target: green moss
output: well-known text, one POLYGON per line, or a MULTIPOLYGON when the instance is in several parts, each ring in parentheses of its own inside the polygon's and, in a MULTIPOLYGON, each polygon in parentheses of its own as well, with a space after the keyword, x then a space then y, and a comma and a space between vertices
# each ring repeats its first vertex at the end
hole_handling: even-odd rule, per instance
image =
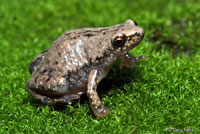
POLYGON ((46 1, 24 0, 8 0, 6 1, 0 0, 0 16, 1 20, 0 27, 0 119, 0 133, 105 133, 127 133, 132 132, 140 134, 159 133, 168 133, 168 128, 176 128, 178 129, 191 128, 198 134, 200 126, 200 89, 200 50, 200 23, 199 6, 200 2, 194 0, 170 1, 166 0, 164 1, 154 0, 150 2, 146 0, 141 1, 119 0, 114 1, 108 0, 102 1, 82 0, 56 1, 50 0, 46 1), (135 56, 144 55, 148 57, 148 61, 140 61, 134 69, 125 68, 120 71, 116 64, 109 74, 100 85, 98 89, 103 102, 107 106, 111 109, 111 114, 105 118, 95 118, 88 105, 87 99, 75 101, 73 106, 66 105, 62 108, 54 108, 44 105, 39 102, 34 100, 25 90, 26 82, 30 76, 28 69, 28 65, 35 56, 50 46, 52 42, 66 30, 84 27, 100 27, 112 25, 124 22, 128 18, 135 20, 143 27, 146 33, 145 37, 142 43, 130 52, 135 56))

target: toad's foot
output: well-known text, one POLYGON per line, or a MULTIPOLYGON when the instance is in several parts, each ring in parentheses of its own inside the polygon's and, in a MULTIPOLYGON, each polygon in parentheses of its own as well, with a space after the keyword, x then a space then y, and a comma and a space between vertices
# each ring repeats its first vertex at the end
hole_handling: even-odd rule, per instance
POLYGON ((144 56, 141 56, 137 57, 130 55, 132 54, 127 53, 124 55, 120 56, 121 61, 120 68, 121 70, 123 66, 130 67, 134 67, 135 66, 137 61, 142 59, 146 60, 148 59, 144 56))
POLYGON ((102 104, 98 106, 91 104, 91 101, 90 103, 90 107, 91 107, 93 111, 95 116, 100 117, 106 117, 110 112, 110 111, 107 107, 102 104))
POLYGON ((98 84, 100 80, 99 77, 100 79, 101 75, 100 73, 99 75, 97 70, 92 70, 89 75, 88 84, 87 94, 90 104, 90 106, 93 111, 95 115, 95 116, 99 117, 103 117, 107 116, 110 112, 110 110, 102 104, 100 99, 97 93, 96 89, 98 84))

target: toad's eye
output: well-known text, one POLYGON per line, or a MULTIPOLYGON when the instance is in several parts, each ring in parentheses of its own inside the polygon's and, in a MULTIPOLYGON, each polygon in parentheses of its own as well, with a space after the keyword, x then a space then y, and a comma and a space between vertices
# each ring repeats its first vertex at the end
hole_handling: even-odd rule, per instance
POLYGON ((125 44, 126 40, 126 36, 124 35, 120 36, 117 36, 113 41, 113 45, 119 47, 123 46, 125 44))

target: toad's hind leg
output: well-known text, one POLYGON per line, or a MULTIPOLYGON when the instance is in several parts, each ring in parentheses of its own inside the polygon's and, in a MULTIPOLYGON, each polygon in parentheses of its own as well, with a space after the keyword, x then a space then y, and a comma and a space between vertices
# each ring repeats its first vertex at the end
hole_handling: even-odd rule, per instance
POLYGON ((51 97, 51 98, 64 96, 65 95, 69 93, 69 82, 65 77, 57 75, 58 76, 51 76, 47 74, 43 74, 43 72, 38 72, 28 80, 27 84, 27 88, 36 92, 39 94, 40 94, 51 97))
POLYGON ((55 105, 63 104, 67 103, 70 104, 72 100, 77 99, 79 99, 83 92, 80 92, 76 94, 70 94, 69 91, 69 82, 65 77, 59 76, 50 77, 49 75, 44 75, 35 75, 31 78, 29 80, 26 87, 29 93, 36 99, 46 104, 55 105))
POLYGON ((79 94, 73 95, 65 95, 60 97, 54 98, 53 98, 39 94, 33 90, 32 90, 28 88, 27 87, 28 92, 36 99, 41 101, 42 103, 55 106, 58 105, 67 104, 71 105, 72 101, 73 100, 81 98, 79 97, 84 93, 80 92, 79 94))
POLYGON ((39 55, 30 63, 29 67, 29 71, 31 74, 35 71, 37 67, 44 58, 47 52, 47 50, 44 51, 39 55))
POLYGON ((96 70, 92 70, 89 75, 88 84, 87 90, 87 94, 90 104, 90 106, 93 111, 95 115, 95 116, 100 117, 104 117, 108 115, 110 111, 109 109, 102 104, 100 99, 98 95, 96 90, 97 88, 97 86, 100 81, 101 80, 97 78, 101 76, 98 76, 98 71, 96 70))

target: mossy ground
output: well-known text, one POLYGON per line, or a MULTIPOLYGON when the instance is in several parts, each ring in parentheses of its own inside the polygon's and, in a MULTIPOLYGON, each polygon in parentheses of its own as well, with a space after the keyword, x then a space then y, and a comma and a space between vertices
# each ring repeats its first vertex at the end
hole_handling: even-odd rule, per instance
POLYGON ((117 133, 158 134, 169 133, 168 128, 185 129, 192 129, 195 131, 187 133, 200 133, 200 27, 200 1, 196 0, 178 0, 174 1, 164 0, 163 1, 155 0, 150 1, 146 0, 137 1, 135 0, 106 0, 102 1, 84 0, 75 0, 61 1, 47 0, 43 1, 35 0, 0 0, 0 133, 4 134, 9 133, 117 133), (72 106, 65 105, 63 108, 54 108, 42 104, 31 97, 25 89, 26 82, 30 76, 28 69, 28 65, 35 56, 50 46, 54 40, 66 30, 84 27, 100 27, 112 25, 124 22, 128 18, 135 20, 145 30, 146 34, 144 39, 141 44, 131 51, 134 56, 145 55, 150 60, 138 62, 137 67, 131 69, 125 68, 121 71, 116 64, 112 69, 108 76, 101 83, 98 89, 103 102, 107 106, 111 109, 110 115, 105 118, 96 118, 90 109, 86 97, 76 101, 72 106))

